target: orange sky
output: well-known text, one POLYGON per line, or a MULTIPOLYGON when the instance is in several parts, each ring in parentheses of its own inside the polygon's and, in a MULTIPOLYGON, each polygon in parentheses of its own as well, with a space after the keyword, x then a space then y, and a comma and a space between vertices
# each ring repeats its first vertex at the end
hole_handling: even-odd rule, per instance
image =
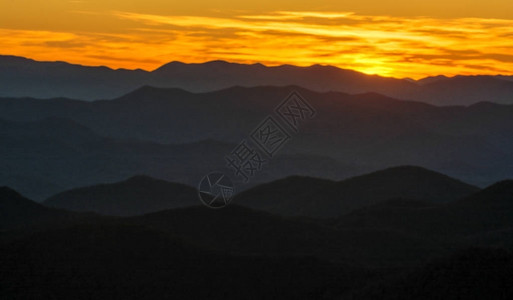
POLYGON ((40 60, 60 60, 88 65, 104 65, 116 68, 140 68, 151 70, 169 61, 200 62, 219 59, 235 62, 275 65, 287 63, 297 65, 328 64, 386 76, 419 78, 431 75, 482 74, 513 74, 513 0, 475 0, 431 1, 404 0, 388 1, 371 0, 349 1, 343 0, 291 1, 287 0, 234 2, 228 0, 210 1, 128 0, 0 0, 0 54, 17 55, 40 60))

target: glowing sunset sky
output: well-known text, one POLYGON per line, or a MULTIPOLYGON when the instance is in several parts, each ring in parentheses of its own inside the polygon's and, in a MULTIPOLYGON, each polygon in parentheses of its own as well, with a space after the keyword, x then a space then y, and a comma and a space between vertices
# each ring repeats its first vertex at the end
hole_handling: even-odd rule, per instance
POLYGON ((350 1, 320 0, 314 1, 294 0, 232 1, 104 0, 0 0, 0 54, 24 56, 38 60, 59 60, 88 65, 104 65, 114 68, 144 69, 152 70, 169 61, 198 62, 221 59, 232 62, 249 63, 259 62, 268 65, 291 64, 297 65, 326 64, 387 76, 421 78, 429 75, 484 74, 513 74, 513 1, 509 0, 397 1, 368 0, 350 1))

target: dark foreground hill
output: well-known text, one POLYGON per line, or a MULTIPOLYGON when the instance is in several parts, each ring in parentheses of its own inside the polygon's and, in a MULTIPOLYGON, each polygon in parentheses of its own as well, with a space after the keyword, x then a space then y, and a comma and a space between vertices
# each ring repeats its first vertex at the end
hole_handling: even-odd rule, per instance
POLYGON ((338 219, 338 228, 378 228, 401 232, 414 235, 420 235, 430 239, 441 240, 450 243, 462 243, 468 245, 489 245, 505 247, 513 247, 513 181, 507 180, 493 185, 465 198, 445 204, 437 204, 407 200, 393 200, 378 204, 354 211, 338 219))
POLYGON ((0 299, 143 299, 183 298, 204 299, 393 299, 440 298, 457 299, 465 295, 482 295, 488 289, 493 299, 506 299, 512 294, 508 280, 511 274, 511 256, 508 251, 474 250, 451 256, 455 251, 473 246, 513 248, 512 236, 504 233, 512 229, 511 204, 507 197, 512 188, 510 182, 505 181, 461 200, 448 203, 431 203, 409 200, 392 200, 369 206, 364 214, 360 211, 329 221, 304 218, 287 218, 234 205, 216 211, 202 206, 174 209, 133 217, 101 217, 86 215, 76 218, 78 214, 44 207, 20 196, 9 188, 1 189, 1 219, 32 224, 24 227, 2 226, 0 233, 0 299))
POLYGON ((292 177, 255 187, 240 194, 234 199, 238 204, 283 215, 321 217, 337 217, 356 209, 393 198, 403 198, 436 203, 446 203, 453 200, 457 200, 478 191, 478 188, 441 174, 419 167, 405 166, 387 169, 337 182, 310 178, 292 177))
POLYGON ((241 256, 231 256, 198 248, 161 233, 136 226, 108 224, 75 226, 64 229, 39 232, 5 246, 0 246, 0 298, 7 299, 218 299, 321 299, 327 296, 340 294, 363 284, 365 272, 352 268, 320 261, 311 257, 241 256))
POLYGON ((124 216, 143 214, 157 211, 186 206, 197 205, 199 200, 196 189, 182 184, 173 183, 144 176, 135 176, 121 182, 110 184, 105 184, 74 189, 60 193, 45 200, 44 204, 51 207, 61 208, 72 211, 89 211, 107 215, 124 216))
POLYGON ((496 183, 483 190, 472 195, 463 200, 458 202, 459 205, 477 205, 482 204, 497 206, 503 205, 505 206, 509 206, 513 205, 513 180, 504 180, 496 183))
POLYGON ((231 205, 219 210, 214 210, 203 207, 194 207, 171 210, 130 218, 130 222, 160 231, 166 232, 205 247, 229 253, 245 255, 263 254, 272 255, 312 255, 326 260, 375 267, 415 265, 424 261, 428 258, 444 253, 442 248, 419 236, 411 235, 378 229, 361 229, 341 230, 318 221, 283 218, 268 213, 256 211, 235 205, 231 205), (382 245, 387 251, 373 246, 377 244, 382 245))
MULTIPOLYGON (((2 215, 6 215, 2 229, 23 229, 25 233, 40 228, 64 228, 78 224, 105 224, 109 221, 147 228, 186 240, 202 247, 239 255, 252 255, 259 254, 289 256, 313 256, 325 260, 378 267, 393 265, 415 265, 434 255, 443 253, 441 248, 422 237, 378 229, 339 230, 335 227, 326 225, 322 222, 309 220, 289 219, 253 210, 235 205, 231 205, 221 210, 213 210, 203 206, 199 206, 168 210, 130 218, 100 217, 90 214, 81 214, 45 207, 22 197, 23 205, 31 208, 26 211, 18 205, 4 205, 2 215), (383 251, 372 246, 377 242, 395 251, 383 251)), ((20 203, 14 191, 6 203, 20 203)))
POLYGON ((513 295, 513 285, 510 280, 513 275, 513 255, 511 251, 499 248, 495 249, 472 248, 432 262, 420 269, 399 278, 391 279, 375 284, 363 291, 359 291, 354 295, 355 299, 392 299, 397 300, 426 299, 510 299, 513 295))

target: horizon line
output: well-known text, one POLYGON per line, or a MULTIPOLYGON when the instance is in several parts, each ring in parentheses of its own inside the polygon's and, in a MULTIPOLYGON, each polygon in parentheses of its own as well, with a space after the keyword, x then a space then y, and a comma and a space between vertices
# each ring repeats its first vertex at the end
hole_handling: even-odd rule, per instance
POLYGON ((416 79, 409 77, 403 77, 385 76, 377 74, 367 73, 347 68, 342 68, 334 65, 317 63, 305 66, 289 64, 285 64, 271 65, 259 62, 251 63, 243 63, 219 59, 209 60, 201 62, 188 62, 173 60, 163 64, 152 70, 141 68, 115 68, 105 65, 89 65, 62 60, 40 60, 24 56, 9 54, 0 54, 0 57, 8 57, 19 58, 39 63, 65 63, 65 64, 83 67, 98 68, 106 68, 115 71, 142 71, 150 73, 170 64, 175 63, 187 65, 202 65, 216 62, 237 65, 252 66, 259 65, 268 68, 291 67, 307 69, 318 66, 334 68, 343 71, 349 71, 369 76, 388 78, 418 82, 428 78, 444 77, 449 79, 462 76, 465 77, 474 77, 485 76, 492 77, 505 76, 510 77, 513 75, 502 74, 500 73, 492 75, 487 74, 483 74, 461 75, 461 74, 449 76, 444 74, 432 75, 416 79))

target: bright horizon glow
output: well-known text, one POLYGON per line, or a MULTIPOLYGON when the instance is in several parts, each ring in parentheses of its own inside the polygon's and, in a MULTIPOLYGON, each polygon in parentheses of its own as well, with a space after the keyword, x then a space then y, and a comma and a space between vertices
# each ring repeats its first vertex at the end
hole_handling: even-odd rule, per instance
POLYGON ((0 1, 0 54, 21 56, 41 61, 65 61, 70 63, 95 66, 101 65, 117 68, 153 70, 170 61, 181 61, 187 63, 200 63, 213 60, 223 60, 236 63, 261 63, 268 66, 287 64, 302 66, 318 64, 334 66, 382 76, 420 78, 439 75, 513 75, 513 17, 503 10, 513 7, 512 1, 489 0, 504 6, 493 10, 481 7, 482 16, 479 16, 478 2, 473 0, 459 1, 460 5, 455 7, 450 6, 437 15, 437 6, 422 7, 408 6, 386 7, 377 0, 363 0, 364 3, 375 3, 376 9, 359 9, 344 1, 343 6, 354 10, 341 10, 329 1, 320 1, 326 5, 320 10, 293 10, 289 7, 302 8, 303 1, 263 1, 262 7, 233 7, 223 1, 218 5, 225 5, 226 9, 213 9, 208 2, 199 1, 206 7, 201 9, 160 0, 111 1, 110 5, 97 0, 52 0, 42 3, 32 0, 0 1), (431 16, 417 16, 416 12, 431 12, 431 16), (471 2, 475 7, 462 4, 471 2), (471 17, 462 15, 462 11, 471 17))

